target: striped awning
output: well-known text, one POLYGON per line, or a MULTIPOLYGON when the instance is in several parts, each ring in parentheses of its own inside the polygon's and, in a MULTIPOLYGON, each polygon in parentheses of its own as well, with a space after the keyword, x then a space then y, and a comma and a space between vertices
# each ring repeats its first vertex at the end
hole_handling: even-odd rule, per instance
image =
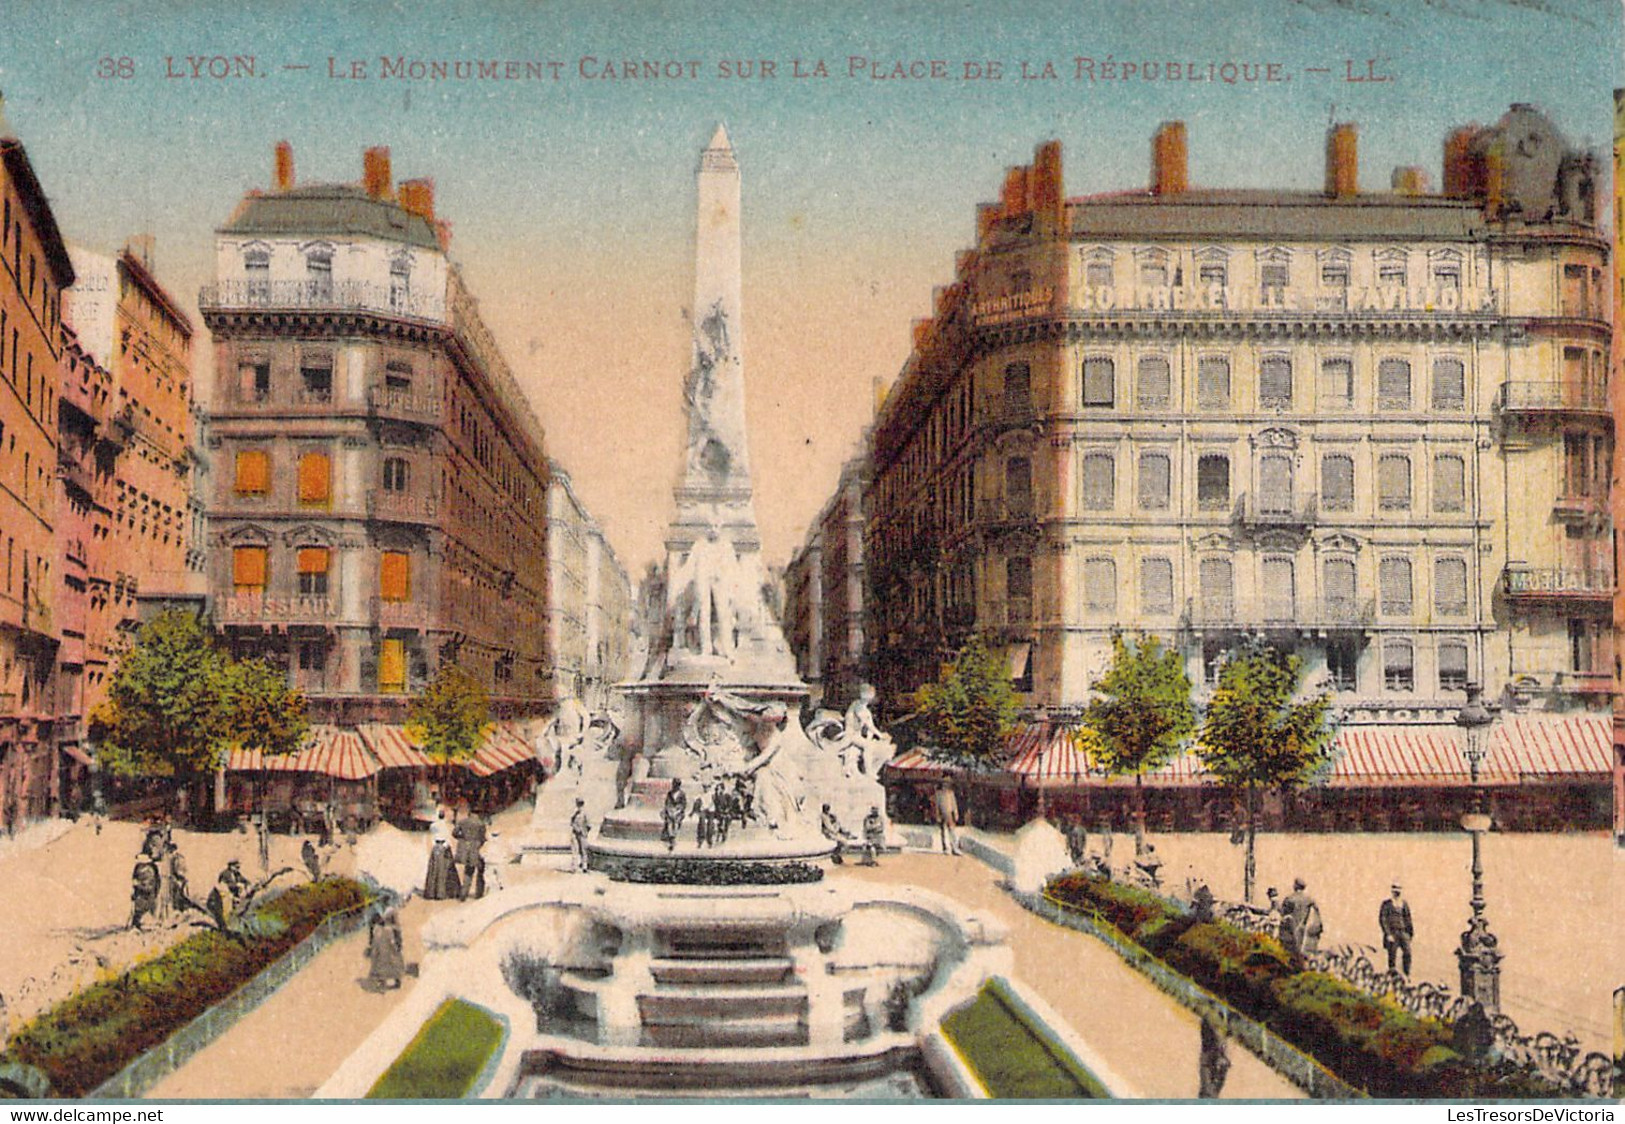
POLYGON ((325 775, 339 780, 358 781, 369 779, 380 770, 380 763, 367 749, 356 729, 325 725, 313 725, 304 747, 291 754, 263 754, 257 750, 234 749, 229 756, 226 768, 232 771, 265 772, 299 772, 325 775))
POLYGON ((903 752, 890 760, 882 767, 882 772, 889 773, 906 780, 921 780, 938 779, 961 771, 958 767, 950 763, 934 759, 917 749, 903 752))
POLYGON ((491 725, 472 757, 465 764, 477 776, 486 777, 535 760, 534 752, 514 723, 498 722, 491 725))
POLYGON ((439 763, 421 751, 416 741, 402 725, 373 723, 361 725, 358 729, 367 746, 377 758, 382 769, 401 768, 424 769, 437 767, 439 763))

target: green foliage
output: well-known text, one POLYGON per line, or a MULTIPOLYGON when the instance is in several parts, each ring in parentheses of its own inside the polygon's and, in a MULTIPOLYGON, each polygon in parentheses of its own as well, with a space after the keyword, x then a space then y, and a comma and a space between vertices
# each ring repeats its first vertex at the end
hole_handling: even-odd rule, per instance
POLYGON ((1048 896, 1059 904, 1093 913, 1132 939, 1140 940, 1153 925, 1160 930, 1171 921, 1184 916, 1178 907, 1149 891, 1073 870, 1053 880, 1047 888, 1048 896))
POLYGON ((99 744, 99 760, 113 770, 128 775, 193 776, 217 770, 233 745, 273 754, 292 752, 300 746, 308 731, 302 694, 288 687, 283 673, 261 660, 235 662, 217 646, 202 621, 188 612, 165 612, 141 628, 134 644, 120 659, 105 701, 91 717, 92 735, 99 744))
POLYGON ((1299 701, 1303 662, 1296 656, 1265 647, 1239 652, 1224 663, 1215 693, 1208 704, 1196 751, 1209 771, 1226 787, 1238 789, 1304 785, 1327 761, 1334 732, 1328 722, 1330 699, 1325 692, 1299 701))
POLYGON ((918 689, 912 699, 913 708, 920 717, 927 735, 941 755, 961 761, 983 764, 995 761, 1004 739, 1014 727, 1020 700, 1002 660, 988 650, 980 635, 969 638, 941 678, 918 689))
POLYGON ((82 1097, 121 1070, 128 1063, 225 998, 309 935, 329 915, 360 907, 369 900, 369 892, 357 882, 335 879, 292 889, 263 906, 253 918, 253 936, 238 939, 215 930, 201 930, 118 976, 97 982, 28 1022, 8 1041, 0 1062, 30 1065, 45 1073, 58 1096, 82 1097))
POLYGON ((409 713, 408 729, 427 753, 448 761, 463 760, 473 755, 490 721, 490 703, 488 691, 480 682, 456 664, 444 664, 424 691, 412 701, 409 713))
POLYGON ((944 1017, 941 1030, 994 1099, 1101 1099, 1110 1095, 1097 1078, 1040 1028, 1033 1027, 1006 999, 1001 988, 991 981, 979 992, 975 1000, 944 1017))
POLYGON ((462 1000, 446 1000, 368 1093, 367 1099, 454 1099, 466 1096, 505 1035, 505 1026, 485 1009, 462 1000))
POLYGON ((1084 725, 1097 736, 1098 762, 1112 775, 1134 774, 1138 777, 1175 757, 1195 727, 1195 713, 1191 701, 1191 686, 1179 651, 1165 647, 1155 636, 1132 643, 1118 635, 1113 642, 1113 662, 1105 675, 1091 687, 1096 694, 1084 713, 1084 725))

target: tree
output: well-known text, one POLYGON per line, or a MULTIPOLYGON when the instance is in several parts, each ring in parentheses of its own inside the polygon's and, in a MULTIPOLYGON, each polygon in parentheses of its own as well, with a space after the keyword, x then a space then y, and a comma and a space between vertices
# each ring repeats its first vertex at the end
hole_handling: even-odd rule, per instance
POLYGON ((1260 789, 1301 787, 1329 762, 1334 730, 1329 720, 1330 698, 1325 692, 1301 698, 1302 662, 1297 656, 1270 648, 1254 648, 1233 654, 1222 667, 1216 691, 1208 705, 1197 751, 1209 772, 1225 787, 1244 796, 1247 827, 1243 898, 1252 900, 1256 871, 1255 843, 1260 789))
POLYGON ((1013 729, 1020 701, 1003 662, 989 651, 980 636, 971 636, 938 681, 924 685, 916 691, 911 702, 926 731, 942 755, 969 763, 986 764, 995 758, 1005 736, 1013 729))
POLYGON ((1178 650, 1164 647, 1160 639, 1151 637, 1132 643, 1120 635, 1113 640, 1113 662, 1104 676, 1093 685, 1095 696, 1084 711, 1084 726, 1098 737, 1099 762, 1110 775, 1135 775, 1135 826, 1137 853, 1144 839, 1143 775, 1175 757, 1195 727, 1196 717, 1191 701, 1191 685, 1178 650))
POLYGON ((408 728, 425 752, 447 761, 463 760, 471 756, 477 748, 489 722, 490 705, 488 692, 482 684, 458 665, 449 663, 441 666, 434 679, 421 694, 412 701, 408 719, 408 728))

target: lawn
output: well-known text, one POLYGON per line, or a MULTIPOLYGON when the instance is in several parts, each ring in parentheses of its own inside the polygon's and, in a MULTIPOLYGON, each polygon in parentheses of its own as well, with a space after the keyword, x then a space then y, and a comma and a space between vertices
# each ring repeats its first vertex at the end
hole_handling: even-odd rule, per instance
POLYGON ((1032 1026, 1009 1001, 1001 985, 989 981, 972 1002, 944 1018, 941 1030, 994 1099, 1103 1099, 1110 1096, 1097 1079, 1043 1029, 1032 1026))
POLYGON ((461 1000, 449 1000, 442 1004, 407 1047, 367 1094, 368 1099, 456 1099, 466 1096, 505 1035, 504 1025, 485 1009, 461 1000))

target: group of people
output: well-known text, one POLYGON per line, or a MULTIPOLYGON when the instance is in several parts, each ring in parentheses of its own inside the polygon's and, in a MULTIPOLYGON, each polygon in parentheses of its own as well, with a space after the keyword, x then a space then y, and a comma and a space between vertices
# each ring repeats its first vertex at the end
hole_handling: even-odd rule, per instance
MULTIPOLYGON (((865 816, 862 826, 862 856, 859 865, 878 866, 878 855, 885 845, 885 821, 878 806, 872 805, 865 816)), ((821 806, 820 829, 825 838, 834 843, 835 848, 831 856, 833 864, 844 864, 844 854, 848 844, 854 844, 858 841, 840 824, 830 805, 826 803, 821 806)))
POLYGON ((735 822, 742 828, 756 816, 754 778, 749 775, 733 776, 731 785, 725 780, 716 780, 708 794, 702 789, 691 801, 679 778, 673 780, 662 808, 662 839, 670 850, 674 849, 685 821, 692 818, 695 825, 695 840, 697 848, 725 844, 732 826, 735 822))
POLYGON ((444 808, 439 809, 430 827, 431 845, 423 892, 425 899, 436 900, 480 898, 486 894, 488 877, 495 882, 501 878, 488 864, 484 852, 488 839, 494 834, 479 814, 470 811, 458 817, 444 808))
POLYGON ((184 913, 190 903, 185 860, 173 838, 173 826, 166 817, 149 822, 132 873, 132 905, 129 928, 142 929, 145 918, 152 917, 159 925, 167 925, 184 913))

